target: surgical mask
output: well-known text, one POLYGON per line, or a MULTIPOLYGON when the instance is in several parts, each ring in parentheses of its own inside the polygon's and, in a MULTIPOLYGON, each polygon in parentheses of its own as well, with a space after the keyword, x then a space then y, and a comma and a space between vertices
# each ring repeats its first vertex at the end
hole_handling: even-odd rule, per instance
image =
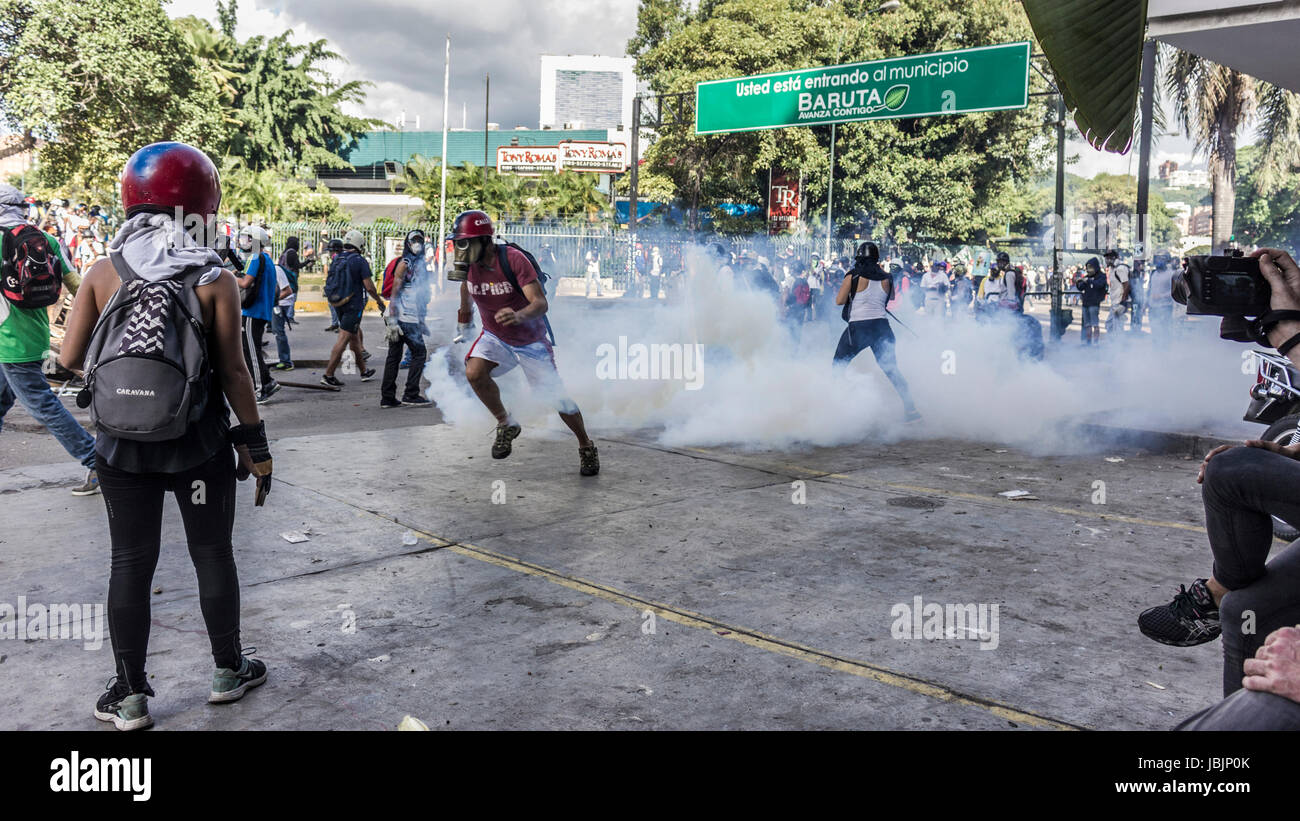
POLYGON ((484 245, 479 237, 454 240, 454 251, 453 268, 449 270, 447 276, 449 281, 467 281, 470 266, 480 260, 484 251, 484 245))
POLYGON ((410 247, 412 254, 418 255, 423 253, 424 249, 423 243, 412 243, 410 247))

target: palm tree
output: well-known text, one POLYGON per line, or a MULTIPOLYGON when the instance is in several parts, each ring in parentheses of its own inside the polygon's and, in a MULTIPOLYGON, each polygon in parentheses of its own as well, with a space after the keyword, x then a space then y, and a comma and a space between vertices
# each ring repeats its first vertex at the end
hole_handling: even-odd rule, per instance
POLYGON ((1165 55, 1165 91, 1171 98, 1176 119, 1182 130, 1207 156, 1212 185, 1212 248, 1217 254, 1227 245, 1233 234, 1237 168, 1236 152, 1239 132, 1248 125, 1257 122, 1262 150, 1263 186, 1269 185, 1300 158, 1296 144, 1297 125, 1300 121, 1300 99, 1297 95, 1185 51, 1168 48, 1165 55))

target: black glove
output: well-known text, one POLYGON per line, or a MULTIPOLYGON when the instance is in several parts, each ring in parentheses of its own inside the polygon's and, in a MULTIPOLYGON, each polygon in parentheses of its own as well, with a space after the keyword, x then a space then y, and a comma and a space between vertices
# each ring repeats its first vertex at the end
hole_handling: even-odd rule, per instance
MULTIPOLYGON (((252 463, 252 473, 257 475, 257 492, 255 506, 261 506, 270 492, 273 462, 270 453, 263 420, 254 425, 241 425, 231 428, 229 432, 229 442, 237 448, 245 448, 252 463)), ((237 478, 242 481, 251 474, 241 462, 237 469, 237 478)))

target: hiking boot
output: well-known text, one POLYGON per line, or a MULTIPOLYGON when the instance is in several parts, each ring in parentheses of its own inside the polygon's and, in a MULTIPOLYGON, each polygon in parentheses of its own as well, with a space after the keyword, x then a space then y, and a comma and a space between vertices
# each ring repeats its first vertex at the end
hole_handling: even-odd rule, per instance
POLYGON ((360 381, 365 382, 370 381, 376 376, 377 372, 375 369, 364 369, 361 375, 360 381))
POLYGON ((263 404, 281 389, 281 386, 278 382, 272 381, 263 386, 262 390, 256 397, 257 404, 263 404))
POLYGON ((491 451, 492 459, 505 459, 512 453, 512 441, 521 434, 521 425, 516 424, 512 425, 497 425, 495 433, 495 440, 491 451))
POLYGON ((85 482, 81 485, 71 490, 72 495, 77 496, 89 496, 101 493, 97 472, 92 469, 87 474, 85 482))
POLYGON ((388 398, 386 397, 381 399, 380 405, 381 409, 386 409, 402 407, 404 403, 394 398, 388 398))
POLYGON ((600 468, 600 464, 597 447, 593 444, 588 446, 579 448, 580 462, 580 474, 583 476, 593 476, 599 473, 600 468))
POLYGON ((406 404, 421 406, 425 406, 433 404, 430 400, 423 396, 416 395, 403 397, 402 402, 406 404))
POLYGON ((267 680, 267 667, 263 662, 249 657, 257 648, 249 648, 243 652, 240 669, 218 668, 214 673, 209 702, 213 704, 239 701, 249 689, 259 686, 267 680))
POLYGON ((336 389, 341 389, 345 383, 335 377, 328 375, 323 375, 320 381, 320 384, 336 389))
POLYGON ((153 720, 148 711, 147 698, 155 694, 147 684, 140 693, 133 693, 128 685, 115 676, 106 686, 105 691, 97 701, 93 716, 102 721, 112 721, 118 730, 129 731, 148 728, 153 725, 153 720))
POLYGON ((285 372, 294 370, 295 366, 291 363, 285 363, 281 362, 273 366, 274 369, 285 372))
POLYGON ((1139 628, 1144 635, 1163 644, 1174 646, 1194 646, 1211 641, 1219 637, 1221 632, 1220 613, 1206 584, 1207 579, 1196 579, 1190 589, 1180 584, 1180 591, 1169 604, 1151 608, 1141 613, 1138 620, 1139 628))

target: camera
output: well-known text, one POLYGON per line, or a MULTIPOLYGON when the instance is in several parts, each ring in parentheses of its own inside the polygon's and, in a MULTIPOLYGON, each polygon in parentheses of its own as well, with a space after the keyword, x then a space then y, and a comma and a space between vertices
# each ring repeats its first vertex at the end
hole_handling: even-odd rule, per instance
POLYGON ((1187 306, 1187 315, 1208 315, 1226 317, 1258 317, 1270 312, 1271 288, 1261 273, 1258 258, 1242 256, 1241 251, 1227 251, 1224 256, 1191 256, 1186 258, 1186 268, 1181 277, 1175 277, 1172 292, 1173 299, 1187 306))

